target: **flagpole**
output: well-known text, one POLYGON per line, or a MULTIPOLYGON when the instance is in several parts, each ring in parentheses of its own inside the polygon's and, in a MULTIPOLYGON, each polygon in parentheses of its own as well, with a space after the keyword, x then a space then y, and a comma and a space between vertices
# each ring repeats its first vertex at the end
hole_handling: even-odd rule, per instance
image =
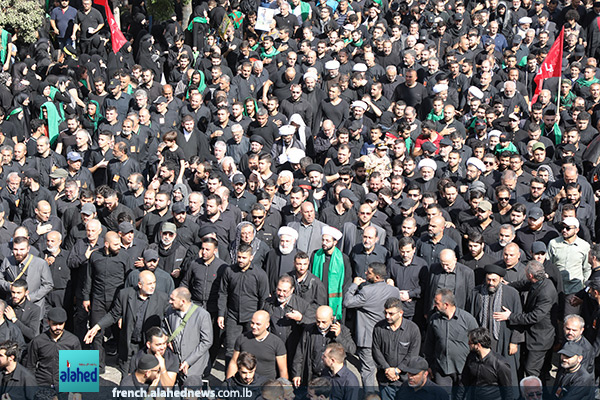
MULTIPOLYGON (((557 116, 561 115, 560 114, 560 105, 561 91, 562 73, 561 74, 559 77, 558 83, 558 87, 557 106, 557 116)), ((562 60, 561 61, 562 63, 562 60)))

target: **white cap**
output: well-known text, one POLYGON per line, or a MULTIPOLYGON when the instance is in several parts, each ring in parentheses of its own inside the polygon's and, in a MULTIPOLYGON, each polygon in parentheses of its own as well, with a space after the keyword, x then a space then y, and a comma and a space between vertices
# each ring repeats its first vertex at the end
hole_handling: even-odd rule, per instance
POLYGON ((330 60, 325 63, 325 69, 330 70, 332 70, 339 69, 340 65, 340 63, 336 60, 330 60))
POLYGON ((488 134, 488 136, 486 137, 490 138, 492 136, 500 137, 500 136, 502 133, 498 130, 491 130, 488 134))
POLYGON ((485 172, 486 170, 485 164, 479 159, 475 157, 471 157, 467 160, 466 165, 469 166, 467 165, 472 165, 478 169, 482 172, 485 172))
POLYGON ((523 17, 519 19, 518 23, 521 24, 530 24, 532 23, 532 19, 529 17, 523 17))
POLYGON ((303 79, 304 80, 311 78, 315 80, 318 80, 318 76, 315 72, 311 71, 309 71, 305 73, 304 72, 303 79))
POLYGON ((425 158, 419 162, 417 167, 419 170, 424 167, 428 167, 434 170, 435 172, 437 169, 437 164, 433 159, 425 158))
POLYGON ((286 235, 290 236, 295 240, 299 239, 298 238, 298 232, 294 229, 290 227, 286 226, 282 226, 284 227, 279 228, 278 233, 278 237, 281 237, 282 235, 286 235))
POLYGON ((301 159, 305 157, 305 153, 304 150, 297 148, 293 147, 287 150, 287 157, 288 161, 292 164, 299 164, 301 159))
POLYGON ((295 132, 296 127, 289 125, 284 125, 279 128, 279 132, 280 136, 284 136, 293 135, 295 132))
POLYGON ((342 238, 343 234, 337 229, 333 227, 326 225, 322 227, 322 236, 326 235, 330 235, 331 236, 337 241, 338 241, 342 238))
POLYGON ((355 30, 354 26, 351 24, 347 24, 343 26, 343 29, 351 32, 355 30))
POLYGON ((565 217, 562 222, 564 225, 571 226, 578 228, 580 227, 580 224, 578 219, 574 217, 565 217))
POLYGON ((448 90, 448 85, 444 84, 435 84, 433 88, 433 93, 437 94, 442 92, 448 90))
POLYGON ((360 107, 367 111, 368 107, 368 106, 364 101, 360 100, 356 100, 351 103, 351 108, 358 107, 360 107))
POLYGON ((468 90, 470 94, 477 98, 481 100, 484 96, 484 93, 478 88, 474 86, 471 86, 468 90))
POLYGON ((365 72, 369 69, 368 68, 365 63, 356 63, 353 67, 352 71, 355 72, 365 72))
POLYGON ((302 118, 299 114, 295 113, 296 114, 292 114, 289 120, 289 124, 293 124, 292 123, 305 127, 306 125, 302 118))

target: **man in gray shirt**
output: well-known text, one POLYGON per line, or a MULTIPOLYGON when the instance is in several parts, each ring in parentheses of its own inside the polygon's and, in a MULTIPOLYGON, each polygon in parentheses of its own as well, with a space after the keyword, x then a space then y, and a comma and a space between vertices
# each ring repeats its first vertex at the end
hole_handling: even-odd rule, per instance
POLYGON ((344 295, 343 300, 343 306, 348 309, 357 309, 355 336, 357 347, 357 355, 361 361, 360 372, 363 385, 368 391, 377 390, 375 375, 377 368, 372 355, 372 345, 373 329, 376 324, 385 318, 384 304, 389 297, 400 298, 400 289, 386 283, 387 269, 384 263, 372 263, 367 267, 366 280, 357 276, 344 295))
POLYGON ((45 308, 45 297, 53 288, 53 281, 51 271, 46 261, 30 254, 30 246, 27 237, 15 237, 13 241, 13 251, 11 256, 4 259, 0 268, 0 290, 4 293, 4 297, 10 296, 10 287, 13 282, 19 279, 23 279, 27 282, 29 290, 29 299, 43 311, 45 308))

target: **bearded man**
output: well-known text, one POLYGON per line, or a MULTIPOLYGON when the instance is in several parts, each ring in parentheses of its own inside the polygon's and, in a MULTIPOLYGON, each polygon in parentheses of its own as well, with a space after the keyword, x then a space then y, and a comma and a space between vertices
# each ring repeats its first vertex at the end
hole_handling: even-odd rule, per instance
POLYGON ((295 294, 293 278, 287 274, 280 277, 272 294, 265 302, 264 310, 270 314, 270 331, 277 336, 285 343, 288 354, 288 363, 290 367, 305 325, 315 322, 315 314, 317 307, 314 303, 310 303, 295 294))
POLYGON ((524 342, 524 334, 516 329, 505 321, 498 321, 493 318, 493 313, 504 308, 522 310, 519 294, 516 289, 502 283, 506 271, 503 267, 493 264, 489 264, 484 267, 485 274, 485 283, 477 286, 473 289, 472 302, 470 309, 471 314, 475 317, 479 325, 489 331, 492 341, 491 349, 504 357, 509 363, 511 371, 511 378, 513 382, 517 382, 517 372, 519 364, 519 344, 524 342))
POLYGON ((294 229, 285 225, 278 230, 279 244, 278 248, 274 248, 269 251, 266 257, 265 266, 265 270, 269 279, 269 289, 271 293, 276 289, 279 278, 283 275, 294 271, 294 259, 297 252, 296 244, 298 237, 298 232, 294 229))

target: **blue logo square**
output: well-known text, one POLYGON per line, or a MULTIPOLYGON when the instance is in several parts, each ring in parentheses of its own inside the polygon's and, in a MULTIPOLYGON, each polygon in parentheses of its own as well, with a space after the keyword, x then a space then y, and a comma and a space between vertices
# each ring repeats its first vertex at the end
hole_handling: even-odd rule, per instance
POLYGON ((99 350, 59 350, 59 392, 99 392, 99 350))

